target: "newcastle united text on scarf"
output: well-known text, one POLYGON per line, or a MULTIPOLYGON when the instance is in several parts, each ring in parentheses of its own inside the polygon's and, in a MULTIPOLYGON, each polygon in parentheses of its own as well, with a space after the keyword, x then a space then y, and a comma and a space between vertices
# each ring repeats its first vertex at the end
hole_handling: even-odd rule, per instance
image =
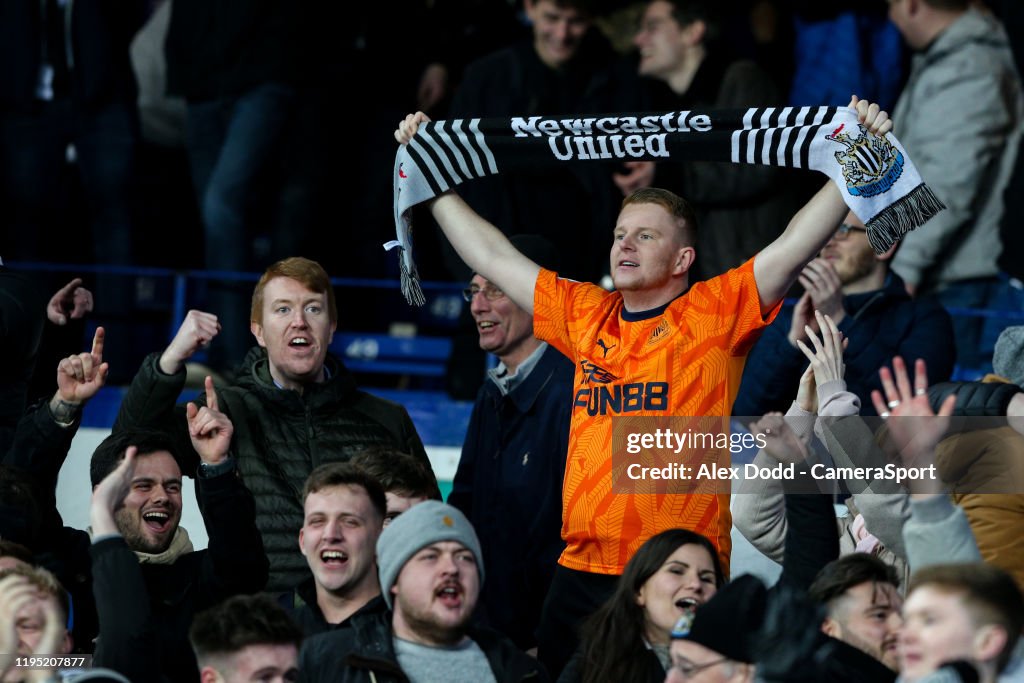
POLYGON ((548 136, 551 153, 559 160, 617 159, 670 156, 665 143, 667 133, 708 132, 713 128, 708 114, 694 114, 689 111, 678 111, 661 115, 563 119, 534 116, 528 118, 518 117, 511 118, 511 127, 515 137, 535 137, 548 136))

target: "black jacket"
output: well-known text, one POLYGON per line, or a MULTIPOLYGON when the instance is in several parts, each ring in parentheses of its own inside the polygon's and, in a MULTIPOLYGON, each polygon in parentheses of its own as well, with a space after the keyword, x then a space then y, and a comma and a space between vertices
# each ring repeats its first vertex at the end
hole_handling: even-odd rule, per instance
MULTIPOLYGON (((28 277, 0 266, 0 355, 4 360, 0 370, 0 458, 8 451, 18 422, 25 413, 28 399, 29 385, 35 366, 40 341, 44 327, 46 302, 35 282, 28 277)), ((7 69, 0 69, 1 74, 7 69)))
MULTIPOLYGON (((399 666, 393 646, 390 612, 354 615, 350 621, 351 628, 319 635, 305 641, 300 654, 300 681, 307 683, 408 683, 408 679, 399 666)), ((481 648, 488 660, 497 683, 542 683, 550 679, 536 660, 517 649, 511 642, 490 629, 471 629, 468 635, 481 648)))
POLYGON ((507 395, 503 395, 494 382, 486 378, 475 403, 448 503, 464 511, 480 538, 487 579, 480 594, 488 625, 505 634, 523 650, 536 645, 535 631, 540 619, 541 609, 564 545, 561 536, 561 493, 568 443, 574 365, 550 345, 527 377, 507 395))
MULTIPOLYGON (((388 446, 410 453, 428 463, 426 452, 404 407, 358 390, 351 375, 340 362, 328 356, 329 381, 306 387, 303 393, 276 388, 271 378, 265 351, 256 347, 245 357, 235 386, 216 388, 221 409, 235 425, 231 451, 237 454, 239 471, 244 482, 256 498, 256 523, 262 534, 271 569, 267 590, 277 592, 291 589, 309 575, 308 565, 298 549, 297 536, 303 522, 302 489, 310 471, 323 463, 345 461, 365 446, 388 446)), ((155 426, 172 433, 178 441, 178 453, 188 454, 181 464, 183 474, 192 475, 200 462, 189 440, 183 405, 175 409, 175 403, 185 384, 185 371, 168 377, 157 368, 159 354, 152 354, 143 364, 123 400, 114 431, 130 426, 155 426)), ((196 404, 205 404, 205 396, 198 396, 196 404)))
POLYGON ((928 396, 933 410, 937 412, 948 396, 955 393, 956 401, 953 415, 969 417, 993 417, 1006 416, 1010 402, 1016 395, 1024 390, 1015 384, 997 381, 987 382, 943 382, 929 386, 928 396))
MULTIPOLYGON (((912 367, 915 359, 922 358, 927 362, 929 380, 933 382, 945 380, 951 375, 955 360, 954 338, 950 316, 937 302, 928 298, 910 299, 902 279, 895 273, 891 273, 883 289, 843 297, 843 304, 846 314, 837 327, 850 341, 843 357, 846 368, 845 377, 849 391, 860 397, 862 415, 876 415, 870 397, 872 389, 882 390, 878 369, 889 365, 895 355, 899 355, 912 367)), ((785 412, 795 396, 800 377, 807 365, 807 359, 798 348, 792 346, 787 339, 793 315, 793 308, 786 305, 762 335, 748 356, 733 411, 735 416, 759 416, 774 410, 785 412)))
POLYGON ((194 616, 233 595, 258 592, 266 582, 268 567, 259 533, 253 521, 254 509, 253 497, 233 471, 215 477, 197 479, 198 498, 209 536, 208 549, 185 554, 169 565, 141 563, 120 535, 102 539, 92 545, 94 592, 101 628, 93 663, 121 672, 134 682, 165 681, 192 683, 198 679, 198 669, 187 635, 194 616))
POLYGON ((314 579, 310 577, 302 582, 293 590, 279 595, 277 599, 278 603, 302 629, 304 637, 308 638, 313 636, 349 626, 352 618, 359 614, 368 613, 383 613, 387 611, 386 603, 380 595, 374 597, 347 619, 338 624, 330 623, 326 620, 317 602, 314 579))
POLYGON ((91 564, 89 553, 90 540, 85 532, 65 526, 57 508, 55 493, 58 477, 80 423, 78 419, 65 428, 57 424, 50 413, 47 401, 40 401, 18 423, 10 450, 0 458, 0 462, 25 473, 32 486, 35 510, 13 509, 0 499, 0 536, 26 545, 34 554, 34 563, 53 572, 70 596, 73 625, 74 652, 92 653, 93 641, 98 632, 96 609, 93 598, 91 564))

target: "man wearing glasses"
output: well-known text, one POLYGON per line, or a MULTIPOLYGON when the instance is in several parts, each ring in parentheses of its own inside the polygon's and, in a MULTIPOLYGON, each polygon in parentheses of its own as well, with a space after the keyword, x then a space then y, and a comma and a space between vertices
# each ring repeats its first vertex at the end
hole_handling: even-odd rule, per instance
POLYGON ((849 343, 844 355, 847 389, 861 398, 861 415, 875 415, 869 395, 873 389, 882 389, 877 371, 896 355, 906 358, 923 358, 927 363, 930 383, 944 381, 951 376, 956 354, 950 316, 935 300, 922 297, 913 300, 907 293, 904 282, 889 266, 899 244, 883 254, 877 256, 869 245, 864 224, 851 212, 817 257, 808 263, 798 278, 804 292, 793 308, 785 307, 764 333, 749 355, 733 411, 736 416, 758 416, 773 410, 786 411, 796 392, 800 377, 806 367, 806 360, 797 346, 798 339, 809 344, 805 325, 818 332, 814 309, 832 317, 849 343))
POLYGON ((686 681, 705 683, 753 683, 755 670, 754 641, 763 619, 768 592, 761 581, 751 575, 745 575, 721 588, 712 599, 680 617, 670 633, 670 665, 664 683, 682 683, 686 681))
MULTIPOLYGON (((463 293, 478 331, 480 348, 496 356, 500 364, 489 372, 477 395, 449 502, 464 512, 478 532, 488 577, 482 591, 481 600, 488 623, 525 650, 537 647, 536 631, 544 600, 564 544, 561 538, 561 489, 567 451, 574 366, 560 351, 533 336, 533 317, 480 274, 475 274, 463 293)), ((537 235, 514 235, 510 242, 530 259, 549 268, 557 268, 557 251, 551 243, 537 235)))

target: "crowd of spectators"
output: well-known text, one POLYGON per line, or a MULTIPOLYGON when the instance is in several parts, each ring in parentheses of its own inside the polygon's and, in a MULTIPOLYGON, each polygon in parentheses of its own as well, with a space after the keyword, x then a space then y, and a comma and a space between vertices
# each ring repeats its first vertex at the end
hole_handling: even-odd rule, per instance
MULTIPOLYGON (((312 8, 279 0, 45 1, 0 12, 0 194, 4 227, 0 267, 0 473, 0 679, 6 683, 246 681, 628 681, 1023 681, 1024 670, 1024 327, 1004 317, 964 315, 962 307, 1024 311, 1011 200, 1024 178, 1023 16, 1015 1, 890 0, 852 9, 838 3, 567 0, 387 2, 312 8), (881 254, 871 250, 864 221, 846 210, 830 185, 815 194, 804 172, 707 162, 595 164, 503 173, 437 199, 418 223, 424 275, 466 284, 461 345, 495 355, 498 366, 460 379, 476 400, 447 503, 407 408, 366 391, 329 348, 341 318, 364 315, 365 303, 338 299, 328 276, 394 276, 398 268, 379 246, 394 233, 390 194, 395 122, 411 110, 439 118, 846 104, 852 92, 890 110, 904 148, 947 209, 881 254), (613 416, 587 409, 603 384, 649 373, 680 391, 647 415, 712 415, 755 437, 757 471, 796 469, 794 477, 749 477, 701 494, 612 489, 613 416), (256 284, 215 277, 167 344, 141 346, 132 326, 143 286, 126 286, 114 267, 131 264, 263 272, 256 284), (89 527, 68 527, 57 510, 56 486, 87 404, 112 383, 127 385, 111 433, 91 454, 89 527), (58 284, 17 269, 26 260, 110 265, 94 278, 58 284), (772 586, 731 560, 731 530, 782 567, 772 586), (220 373, 204 374, 198 397, 178 403, 201 350, 220 373), (197 506, 210 541, 197 551, 181 521, 184 507, 197 506), (956 367, 990 371, 976 381, 951 381, 956 367), (91 319, 89 351, 81 351, 82 318, 91 319), (182 499, 183 479, 195 480, 196 501, 182 499), (686 308, 697 300, 715 302, 713 315, 686 308), (890 467, 933 475, 892 477, 890 467)), ((878 107, 853 98, 864 130, 883 136, 893 125, 878 107)), ((407 144, 425 115, 402 120, 394 137, 407 144)))

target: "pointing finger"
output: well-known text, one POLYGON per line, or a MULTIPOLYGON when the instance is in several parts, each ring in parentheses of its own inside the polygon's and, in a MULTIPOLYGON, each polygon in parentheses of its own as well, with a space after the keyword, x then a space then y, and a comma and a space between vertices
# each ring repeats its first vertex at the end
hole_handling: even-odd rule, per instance
POLYGON ((96 329, 91 353, 94 362, 98 364, 102 362, 102 358, 105 338, 105 329, 101 326, 96 329))
POLYGON ((218 410, 218 401, 212 377, 207 375, 205 379, 205 386, 207 405, 211 410, 216 411, 218 410))

